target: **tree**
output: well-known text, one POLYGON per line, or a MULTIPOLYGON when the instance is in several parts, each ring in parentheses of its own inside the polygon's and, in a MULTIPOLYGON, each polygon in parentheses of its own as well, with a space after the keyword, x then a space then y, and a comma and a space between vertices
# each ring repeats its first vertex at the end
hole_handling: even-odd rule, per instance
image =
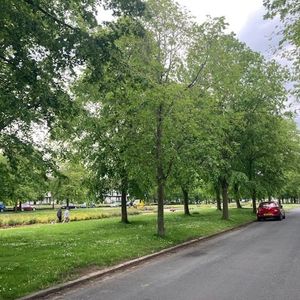
POLYGON ((237 208, 242 208, 240 201, 241 199, 241 190, 243 186, 245 186, 248 180, 247 176, 243 173, 234 171, 230 179, 230 184, 232 187, 232 192, 234 201, 235 200, 237 208))
MULTIPOLYGON (((238 139, 240 128, 243 126, 240 114, 235 108, 236 103, 242 100, 241 94, 243 84, 242 77, 251 63, 250 55, 251 51, 243 44, 237 40, 233 34, 225 34, 226 23, 223 18, 217 19, 210 19, 202 25, 195 27, 194 40, 189 50, 188 61, 188 72, 192 78, 197 78, 197 82, 194 82, 194 88, 198 90, 199 97, 210 99, 209 107, 212 117, 210 121, 211 127, 210 134, 210 138, 212 146, 210 154, 210 163, 211 167, 209 176, 214 183, 215 188, 218 200, 219 191, 221 191, 223 202, 222 219, 229 219, 228 206, 228 191, 230 179, 234 170, 234 162, 236 158, 239 143, 238 139), (202 69, 202 73, 199 77, 199 65, 202 69)), ((217 209, 221 209, 220 204, 217 209)))
POLYGON ((190 25, 188 13, 180 8, 178 4, 170 0, 152 1, 148 1, 148 12, 149 18, 145 20, 145 27, 152 35, 157 47, 155 59, 155 80, 153 86, 146 96, 149 103, 145 116, 149 126, 145 122, 142 126, 147 136, 149 136, 149 129, 152 135, 149 141, 152 148, 147 159, 152 162, 156 172, 155 176, 157 189, 158 208, 157 221, 157 234, 163 237, 165 233, 164 220, 164 202, 166 182, 171 172, 177 157, 177 152, 184 144, 180 134, 183 130, 184 125, 182 118, 186 119, 185 112, 187 113, 188 105, 184 105, 185 99, 183 92, 185 86, 179 84, 177 79, 178 71, 181 65, 185 46, 185 42, 189 41, 190 25), (156 120, 154 124, 149 125, 152 119, 156 120), (180 114, 178 109, 183 109, 180 114))
POLYGON ((62 137, 70 143, 75 150, 75 154, 79 157, 90 170, 90 182, 96 195, 100 197, 110 190, 121 192, 121 219, 122 223, 128 223, 127 210, 127 196, 129 192, 133 196, 140 193, 137 177, 141 174, 135 175, 132 165, 136 163, 132 157, 136 150, 135 142, 137 127, 135 121, 140 104, 140 95, 147 84, 146 75, 142 77, 139 73, 143 73, 144 65, 144 58, 140 54, 146 46, 143 42, 147 40, 143 36, 144 32, 138 23, 129 18, 120 18, 113 24, 114 28, 127 28, 127 34, 115 41, 114 50, 110 55, 114 58, 103 67, 104 73, 100 80, 92 80, 89 70, 82 74, 81 78, 74 86, 73 90, 78 104, 81 108, 81 113, 72 121, 71 131, 63 132, 62 137))
MULTIPOLYGON (((1 35, 0 58, 0 108, 1 112, 0 121, 0 149, 6 157, 9 149, 13 148, 23 154, 30 158, 31 146, 34 145, 35 149, 40 149, 33 141, 33 126, 37 124, 47 127, 48 130, 55 126, 67 127, 69 118, 75 117, 77 109, 68 88, 71 82, 76 76, 76 70, 89 64, 90 70, 94 78, 101 75, 101 70, 104 63, 110 59, 110 53, 114 41, 118 36, 123 34, 122 31, 106 30, 105 25, 98 25, 92 11, 96 11, 96 6, 102 4, 101 0, 40 1, 36 0, 2 0, 0 6, 0 21, 1 35), (98 36, 93 34, 96 27, 100 28, 98 36)), ((131 1, 130 5, 124 0, 111 0, 104 3, 117 14, 140 14, 145 5, 139 0, 131 1)))
MULTIPOLYGON (((254 55, 252 59, 251 64, 243 76, 243 89, 241 95, 243 100, 235 105, 235 109, 241 114, 243 126, 239 132, 240 147, 236 162, 236 169, 246 174, 249 180, 248 184, 252 199, 253 213, 256 213, 257 191, 262 188, 260 177, 261 179, 262 174, 267 174, 261 170, 277 160, 277 149, 280 153, 283 145, 278 139, 281 119, 287 98, 287 93, 284 87, 284 84, 288 78, 285 71, 279 65, 274 62, 266 62, 263 58, 258 55, 254 55), (273 159, 267 159, 272 155, 273 159), (275 148, 277 144, 279 148, 275 148)), ((275 176, 273 179, 273 190, 275 183, 275 176)))
POLYGON ((51 179, 50 190, 52 195, 54 199, 62 203, 66 200, 66 205, 69 206, 69 202, 78 203, 82 203, 87 202, 88 197, 87 176, 87 172, 83 166, 78 163, 73 162, 69 162, 63 164, 60 168, 59 173, 56 177, 51 179))
POLYGON ((14 203, 16 209, 18 205, 21 206, 22 202, 42 200, 47 191, 48 185, 48 179, 45 174, 51 169, 52 164, 48 161, 44 160, 43 164, 39 163, 42 159, 39 152, 32 149, 31 159, 26 158, 26 155, 23 155, 21 151, 17 152, 14 147, 6 158, 1 156, 0 170, 1 176, 1 200, 7 203, 14 203))
POLYGON ((283 57, 293 60, 295 71, 295 77, 294 79, 296 83, 296 94, 299 98, 299 91, 300 57, 299 53, 300 45, 300 22, 299 18, 300 8, 299 2, 296 0, 281 1, 275 0, 264 0, 263 3, 267 11, 264 18, 273 18, 279 16, 283 26, 282 30, 278 33, 282 35, 281 40, 279 44, 279 49, 283 51, 283 57))

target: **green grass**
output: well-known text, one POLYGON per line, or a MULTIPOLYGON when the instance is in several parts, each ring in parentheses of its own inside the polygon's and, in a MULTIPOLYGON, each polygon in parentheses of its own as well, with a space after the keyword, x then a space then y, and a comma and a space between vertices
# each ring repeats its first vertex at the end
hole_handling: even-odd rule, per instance
MULTIPOLYGON (((0 230, 0 299, 13 299, 73 278, 88 268, 94 266, 101 268, 154 252, 193 238, 209 235, 255 219, 255 217, 251 212, 251 208, 238 209, 230 208, 230 221, 221 220, 221 212, 217 211, 214 206, 191 206, 192 217, 182 215, 182 206, 176 206, 177 213, 166 213, 165 218, 166 235, 164 239, 156 236, 156 214, 129 216, 131 224, 120 224, 120 218, 113 217, 97 220, 79 221, 66 224, 36 224, 28 226, 14 227, 0 230)), ((32 212, 35 217, 48 215, 50 211, 32 212)), ((70 211, 74 218, 78 214, 84 213, 88 214, 90 210, 78 211, 70 211)), ((300 205, 284 205, 286 211, 300 205)), ((19 213, 18 216, 25 216, 32 213, 19 213)), ((111 215, 120 209, 111 209, 111 215)))
MULTIPOLYGON (((41 210, 21 212, 5 212, 0 214, 0 227, 15 226, 20 225, 43 224, 52 223, 57 221, 56 214, 57 210, 47 209, 49 210, 41 210)), ((70 211, 71 221, 75 221, 106 218, 114 216, 120 216, 121 213, 120 208, 94 208, 90 209, 75 209, 70 211)), ((132 208, 128 208, 128 214, 138 214, 142 211, 132 208)))
POLYGON ((193 214, 190 218, 180 213, 167 213, 165 217, 166 237, 160 238, 156 236, 156 214, 134 216, 130 217, 131 224, 121 224, 118 218, 72 222, 67 224, 35 225, 4 229, 0 230, 0 299, 13 299, 70 279, 79 274, 87 267, 96 266, 100 268, 113 265, 120 262, 148 254, 193 238, 212 234, 238 225, 254 219, 250 209, 239 210, 235 209, 230 209, 230 221, 225 221, 220 219, 221 214, 213 208, 200 208, 199 210, 193 209, 193 214))

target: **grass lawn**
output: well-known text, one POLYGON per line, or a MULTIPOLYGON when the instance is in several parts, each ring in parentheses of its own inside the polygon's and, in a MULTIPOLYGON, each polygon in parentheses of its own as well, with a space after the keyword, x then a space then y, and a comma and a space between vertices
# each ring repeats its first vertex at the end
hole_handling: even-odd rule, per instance
MULTIPOLYGON (((192 217, 185 217, 181 211, 165 214, 166 238, 160 238, 156 236, 156 214, 150 214, 130 216, 131 224, 120 224, 120 217, 115 217, 96 220, 79 221, 66 224, 38 224, 27 226, 0 229, 0 299, 13 299, 67 280, 74 278, 89 267, 95 266, 99 268, 113 265, 123 261, 145 255, 196 237, 207 236, 225 229, 234 227, 238 225, 256 219, 251 212, 251 208, 238 209, 230 208, 230 221, 221 220, 221 212, 216 211, 215 207, 201 207, 192 207, 192 217)), ((286 210, 297 205, 285 205, 286 210)))
MULTIPOLYGON (((14 226, 19 225, 29 225, 33 224, 44 223, 43 224, 56 222, 57 220, 56 214, 57 210, 47 209, 49 210, 42 210, 19 212, 5 212, 0 214, 0 227, 14 226)), ((121 216, 120 207, 114 208, 94 208, 74 209, 70 210, 70 215, 71 221, 87 220, 94 219, 100 219, 109 217, 114 216, 121 216)), ((133 208, 128 208, 128 214, 138 214, 142 212, 137 209, 133 208)))
POLYGON ((73 222, 66 224, 43 224, 4 229, 0 230, 0 299, 13 299, 50 286, 56 283, 66 281, 77 276, 85 268, 93 266, 102 267, 110 266, 123 261, 145 255, 196 237, 210 235, 226 228, 230 228, 254 219, 250 209, 230 209, 230 221, 220 220, 221 214, 214 208, 201 208, 197 210, 193 208, 193 215, 189 217, 184 216, 182 212, 165 214, 166 238, 160 238, 156 236, 156 214, 130 216, 131 224, 121 224, 119 218, 113 218, 73 222))

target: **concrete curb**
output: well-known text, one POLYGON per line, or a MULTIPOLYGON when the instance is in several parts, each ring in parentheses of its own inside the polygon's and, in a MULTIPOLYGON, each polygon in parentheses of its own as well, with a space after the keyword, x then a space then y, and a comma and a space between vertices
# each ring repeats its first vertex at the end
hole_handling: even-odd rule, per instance
POLYGON ((150 260, 158 256, 164 255, 189 246, 201 242, 206 241, 219 236, 223 234, 237 230, 247 226, 251 224, 256 221, 251 221, 233 228, 227 229, 209 236, 202 237, 187 241, 178 245, 170 247, 154 253, 135 259, 101 270, 93 272, 87 275, 81 277, 77 279, 60 284, 28 295, 18 299, 21 300, 27 300, 40 299, 47 296, 72 287, 86 282, 93 279, 98 279, 109 275, 121 270, 127 269, 134 266, 141 264, 146 261, 150 260))

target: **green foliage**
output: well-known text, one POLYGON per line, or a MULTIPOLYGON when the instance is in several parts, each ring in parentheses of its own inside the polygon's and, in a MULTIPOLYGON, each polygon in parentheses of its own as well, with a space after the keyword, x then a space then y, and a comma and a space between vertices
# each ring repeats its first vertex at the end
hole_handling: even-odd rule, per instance
MULTIPOLYGON (((222 190, 224 218, 228 218, 227 209, 228 192, 236 198, 245 197, 260 198, 298 193, 288 184, 288 180, 297 180, 297 171, 294 166, 299 164, 299 134, 288 112, 286 83, 291 75, 274 61, 269 61, 240 42, 233 33, 226 33, 227 25, 224 18, 209 18, 202 24, 195 23, 189 13, 171 0, 149 1, 99 0, 79 1, 13 1, 3 0, 0 12, 4 46, 0 48, 1 82, 0 150, 5 158, 0 164, 2 199, 14 198, 38 197, 31 192, 43 186, 45 175, 51 174, 53 179, 51 189, 57 199, 84 202, 88 198, 102 200, 105 193, 113 190, 122 192, 124 201, 126 195, 158 202, 158 235, 164 235, 163 205, 167 195, 178 195, 179 188, 200 198, 209 197, 222 190), (53 149, 33 142, 32 137, 33 128, 37 123, 50 130, 52 139, 56 141, 53 149), (92 12, 98 4, 113 9, 114 21, 97 24, 92 12), (56 172, 50 161, 59 150, 61 173, 56 172)), ((265 4, 269 11, 268 18, 280 13, 284 20, 295 20, 286 27, 295 46, 298 21, 294 19, 299 8, 294 1, 287 2, 266 0, 265 4)), ((122 213, 127 213, 124 202, 122 213)))
MULTIPOLYGON (((23 156, 25 160, 39 160, 39 164, 45 165, 44 153, 50 151, 43 145, 39 145, 34 142, 34 129, 37 125, 46 127, 46 130, 51 130, 54 125, 65 129, 70 126, 70 120, 78 114, 78 109, 69 90, 70 83, 76 78, 76 72, 88 63, 93 78, 102 75, 102 66, 111 59, 111 51, 115 39, 125 32, 120 29, 97 24, 94 13, 102 1, 98 0, 45 1, 29 0, 22 1, 14 0, 3 0, 0 5, 0 20, 1 36, 0 59, 0 150, 3 155, 8 158, 8 162, 14 164, 14 155, 23 156), (97 27, 99 35, 93 35, 97 27)), ((127 1, 115 0, 113 1, 105 1, 105 5, 112 9, 115 14, 123 14, 140 15, 144 8, 144 4, 137 0, 128 5, 127 1)))
POLYGON ((46 174, 50 163, 44 160, 44 164, 39 163, 41 160, 39 152, 33 151, 30 159, 15 152, 10 152, 12 161, 9 164, 8 159, 2 156, 2 162, 0 163, 1 195, 1 200, 7 203, 11 203, 33 201, 43 199, 48 187, 48 180, 45 174, 46 174))
POLYGON ((274 0, 264 0, 263 3, 267 11, 264 18, 274 18, 279 15, 282 24, 278 33, 280 34, 281 38, 279 45, 280 52, 283 57, 292 60, 295 69, 294 76, 293 80, 295 81, 295 95, 299 98, 300 91, 299 87, 300 61, 299 49, 300 45, 300 20, 299 16, 300 12, 300 6, 299 1, 295 0, 282 1, 274 0))
POLYGON ((69 162, 62 165, 60 169, 60 174, 56 177, 52 179, 49 188, 51 192, 53 198, 60 203, 66 203, 68 200, 72 203, 81 203, 88 202, 88 190, 87 186, 88 174, 84 167, 78 163, 69 162))

